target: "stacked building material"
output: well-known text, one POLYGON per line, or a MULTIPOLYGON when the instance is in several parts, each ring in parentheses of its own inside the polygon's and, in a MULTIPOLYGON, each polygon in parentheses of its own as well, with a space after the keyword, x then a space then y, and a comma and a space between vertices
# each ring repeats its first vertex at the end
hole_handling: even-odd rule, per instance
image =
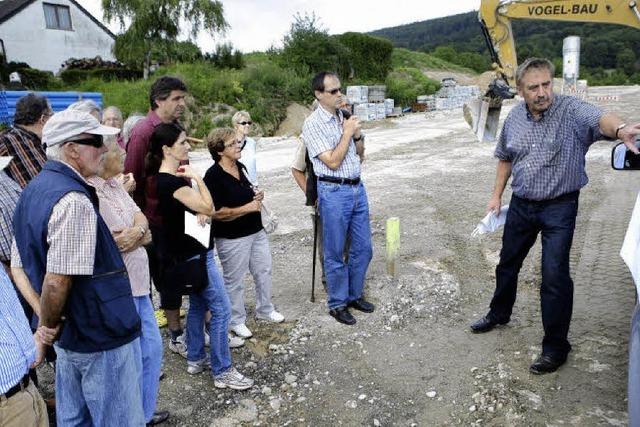
POLYGON ((382 85, 377 85, 373 86, 368 86, 368 102, 372 103, 383 102, 385 101, 386 86, 382 85))
POLYGON ((384 101, 384 103, 387 116, 388 115, 392 114, 393 110, 394 110, 395 104, 394 99, 388 98, 387 97, 384 101))
POLYGON ((349 103, 353 105, 365 103, 369 102, 368 99, 368 86, 348 86, 346 94, 348 99, 349 103))

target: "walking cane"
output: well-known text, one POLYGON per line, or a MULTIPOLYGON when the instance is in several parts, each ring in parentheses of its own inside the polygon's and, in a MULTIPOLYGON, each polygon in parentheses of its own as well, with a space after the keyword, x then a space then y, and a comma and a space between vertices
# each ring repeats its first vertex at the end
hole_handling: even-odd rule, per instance
POLYGON ((317 210, 318 209, 314 209, 314 227, 313 250, 312 274, 311 289, 311 297, 310 301, 315 302, 315 288, 316 266, 316 256, 317 244, 318 224, 318 220, 319 216, 317 210))

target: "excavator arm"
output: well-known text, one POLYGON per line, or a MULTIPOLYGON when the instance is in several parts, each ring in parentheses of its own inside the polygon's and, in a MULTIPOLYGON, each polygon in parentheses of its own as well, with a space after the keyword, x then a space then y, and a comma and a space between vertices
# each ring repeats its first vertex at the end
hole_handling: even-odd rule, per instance
POLYGON ((555 21, 605 23, 624 25, 640 29, 640 13, 636 0, 481 0, 478 17, 492 60, 495 77, 483 98, 471 101, 464 106, 465 118, 480 141, 494 141, 496 138, 502 101, 514 97, 516 93, 516 80, 517 58, 511 22, 512 19, 548 20, 555 21))

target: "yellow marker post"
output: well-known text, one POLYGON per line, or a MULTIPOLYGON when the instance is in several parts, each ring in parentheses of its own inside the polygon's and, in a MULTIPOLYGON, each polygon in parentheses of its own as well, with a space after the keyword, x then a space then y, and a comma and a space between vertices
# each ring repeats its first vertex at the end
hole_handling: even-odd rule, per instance
POLYGON ((386 220, 386 257, 387 273, 396 278, 397 276, 397 262, 400 246, 400 222, 398 217, 393 217, 386 220))

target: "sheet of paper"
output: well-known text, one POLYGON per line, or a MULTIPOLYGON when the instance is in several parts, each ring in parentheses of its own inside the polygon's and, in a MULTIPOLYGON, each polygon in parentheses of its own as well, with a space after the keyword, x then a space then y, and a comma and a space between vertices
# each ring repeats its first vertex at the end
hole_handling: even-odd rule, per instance
POLYGON ((636 288, 638 299, 640 304, 640 194, 639 194, 634 208, 632 214, 624 240, 620 253, 621 256, 631 272, 636 288))
POLYGON ((208 247, 209 243, 211 225, 206 223, 204 227, 199 225, 197 219, 196 215, 192 214, 188 212, 185 212, 185 233, 193 237, 200 242, 203 246, 208 247))
POLYGON ((12 156, 0 156, 0 170, 4 170, 13 158, 12 156))

